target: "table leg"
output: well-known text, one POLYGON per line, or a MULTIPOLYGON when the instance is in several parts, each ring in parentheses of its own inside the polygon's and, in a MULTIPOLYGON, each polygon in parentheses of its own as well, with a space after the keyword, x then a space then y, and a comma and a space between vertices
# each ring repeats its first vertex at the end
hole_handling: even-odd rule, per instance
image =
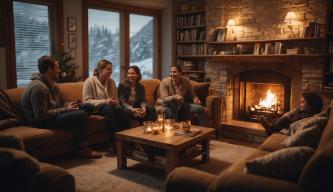
POLYGON ((176 168, 178 164, 177 151, 173 150, 168 150, 167 153, 167 159, 166 174, 168 175, 172 170, 176 168))
POLYGON ((127 166, 127 159, 125 154, 126 152, 125 141, 121 140, 122 139, 117 139, 117 168, 120 169, 125 169, 127 166))
POLYGON ((209 160, 209 155, 210 157, 209 152, 209 142, 210 144, 209 140, 210 142, 209 138, 205 138, 207 139, 202 140, 201 144, 202 146, 202 162, 207 163, 209 160))

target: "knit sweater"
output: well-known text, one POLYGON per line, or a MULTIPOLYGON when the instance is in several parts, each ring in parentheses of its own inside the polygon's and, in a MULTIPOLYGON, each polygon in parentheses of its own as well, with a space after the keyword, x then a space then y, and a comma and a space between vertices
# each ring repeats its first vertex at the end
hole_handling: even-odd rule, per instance
POLYGON ((106 104, 106 103, 105 99, 109 98, 118 99, 118 97, 117 88, 114 80, 110 78, 106 80, 104 84, 101 83, 97 76, 92 76, 85 80, 83 87, 83 102, 93 104, 95 108, 95 110, 99 109, 100 107, 106 104))

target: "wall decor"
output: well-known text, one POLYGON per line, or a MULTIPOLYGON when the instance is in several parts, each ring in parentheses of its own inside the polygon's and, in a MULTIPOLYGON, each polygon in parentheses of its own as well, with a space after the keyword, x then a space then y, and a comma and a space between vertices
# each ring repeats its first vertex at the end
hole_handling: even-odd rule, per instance
POLYGON ((74 17, 67 17, 67 31, 70 32, 76 32, 76 18, 74 17))
POLYGON ((219 28, 218 30, 217 28, 216 35, 216 41, 222 42, 220 41, 225 41, 226 34, 227 30, 227 28, 219 28))
POLYGON ((68 48, 71 49, 76 49, 77 47, 77 35, 75 34, 68 34, 68 48))

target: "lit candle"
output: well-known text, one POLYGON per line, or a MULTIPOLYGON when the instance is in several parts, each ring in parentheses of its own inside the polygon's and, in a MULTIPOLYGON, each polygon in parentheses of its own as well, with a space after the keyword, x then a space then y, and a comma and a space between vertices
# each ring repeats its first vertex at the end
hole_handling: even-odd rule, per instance
POLYGON ((152 128, 151 127, 147 127, 146 132, 147 134, 148 132, 148 134, 152 132, 152 128))

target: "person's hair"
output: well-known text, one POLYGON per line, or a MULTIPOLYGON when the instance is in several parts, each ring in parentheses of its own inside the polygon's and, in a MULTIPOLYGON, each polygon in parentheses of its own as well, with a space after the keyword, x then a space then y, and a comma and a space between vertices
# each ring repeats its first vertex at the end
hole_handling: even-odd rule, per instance
POLYGON ((130 69, 132 69, 138 74, 138 78, 136 82, 139 82, 142 78, 141 72, 138 66, 131 66, 127 69, 127 73, 130 69))
POLYGON ((320 113, 323 107, 323 101, 321 97, 317 94, 312 92, 306 92, 302 94, 302 96, 307 103, 313 111, 320 113))
POLYGON ((100 60, 97 64, 96 69, 95 67, 93 75, 95 76, 99 76, 101 71, 105 68, 106 68, 106 66, 110 64, 111 65, 113 64, 109 61, 104 59, 102 60, 100 60))
POLYGON ((178 72, 182 73, 182 69, 181 65, 177 64, 173 64, 170 66, 170 70, 173 66, 174 67, 178 70, 178 72))
POLYGON ((54 63, 55 61, 52 57, 44 55, 45 56, 40 57, 38 60, 38 69, 41 74, 45 74, 50 67, 52 68, 54 67, 54 63))

